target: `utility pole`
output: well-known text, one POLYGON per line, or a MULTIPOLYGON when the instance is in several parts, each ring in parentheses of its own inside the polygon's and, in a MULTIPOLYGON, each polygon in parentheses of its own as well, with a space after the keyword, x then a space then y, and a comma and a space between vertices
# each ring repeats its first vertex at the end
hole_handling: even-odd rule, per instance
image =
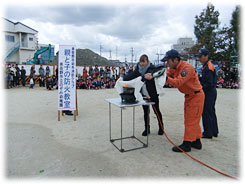
POLYGON ((160 54, 158 53, 156 53, 157 57, 157 62, 159 65, 159 59, 160 61, 159 57, 160 59, 160 54))
POLYGON ((130 49, 131 53, 131 61, 133 65, 133 63, 134 51, 132 46, 132 48, 130 49))
POLYGON ((160 52, 160 55, 157 51, 156 56, 157 54, 157 63, 159 66, 160 60, 160 56, 163 56, 165 54, 161 54, 160 52))
POLYGON ((102 56, 102 48, 103 48, 101 44, 100 45, 100 56, 102 56))
POLYGON ((112 52, 110 48, 109 53, 110 53, 109 57, 109 60, 112 60, 111 53, 112 52))
POLYGON ((118 49, 117 51, 117 45, 116 48, 116 61, 117 59, 117 53, 118 49))

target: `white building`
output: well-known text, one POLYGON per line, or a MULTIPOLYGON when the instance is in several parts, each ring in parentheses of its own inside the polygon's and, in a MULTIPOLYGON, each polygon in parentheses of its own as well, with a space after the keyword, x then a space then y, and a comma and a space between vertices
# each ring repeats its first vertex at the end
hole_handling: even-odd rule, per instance
POLYGON ((184 49, 189 48, 190 48, 194 46, 195 42, 191 39, 193 38, 189 38, 188 37, 184 38, 180 38, 178 39, 177 44, 175 44, 171 47, 174 47, 172 48, 176 50, 181 54, 186 54, 186 50, 184 49))
POLYGON ((2 19, 3 23, 4 41, 4 48, 5 50, 3 55, 5 63, 15 63, 20 64, 24 63, 28 60, 32 59, 37 48, 37 33, 39 32, 25 25, 20 22, 15 23, 7 19, 3 18, 2 19))

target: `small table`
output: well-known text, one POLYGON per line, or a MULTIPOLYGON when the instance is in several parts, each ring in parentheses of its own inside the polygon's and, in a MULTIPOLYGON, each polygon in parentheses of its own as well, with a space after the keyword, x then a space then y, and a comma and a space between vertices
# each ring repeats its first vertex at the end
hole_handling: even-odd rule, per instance
MULTIPOLYGON (((110 99, 105 99, 109 104, 109 122, 110 142, 121 152, 125 152, 148 147, 148 133, 147 136, 147 142, 145 143, 139 139, 135 136, 135 108, 136 106, 149 105, 147 106, 155 104, 154 102, 149 102, 143 101, 145 102, 139 102, 132 104, 128 104, 122 103, 120 98, 112 98, 110 99), (117 107, 121 108, 121 136, 120 138, 112 139, 111 136, 111 104, 115 105, 117 107), (123 125, 122 114, 124 108, 126 108, 127 107, 133 107, 133 135, 128 137, 123 137, 122 130, 123 125), (142 145, 142 146, 130 149, 125 150, 124 148, 123 150, 123 139, 134 139, 141 143, 142 145), (113 143, 116 141, 121 141, 121 145, 119 149, 118 146, 113 143)), ((150 123, 148 122, 147 122, 148 124, 150 123)))

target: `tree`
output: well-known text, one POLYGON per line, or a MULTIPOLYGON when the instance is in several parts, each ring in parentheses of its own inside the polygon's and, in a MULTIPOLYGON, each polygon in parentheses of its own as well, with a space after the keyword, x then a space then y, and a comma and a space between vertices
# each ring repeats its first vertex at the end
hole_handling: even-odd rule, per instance
POLYGON ((240 39, 240 6, 236 6, 236 8, 233 12, 232 14, 232 18, 230 24, 231 22, 231 32, 233 39, 234 43, 232 44, 234 44, 234 48, 237 52, 239 51, 240 39))
POLYGON ((239 46, 240 38, 239 40, 240 22, 240 8, 238 5, 235 10, 234 10, 232 14, 232 18, 230 22, 230 26, 228 27, 225 26, 218 32, 216 40, 216 46, 215 44, 216 50, 216 56, 221 59, 219 60, 226 61, 228 66, 234 66, 236 65, 238 61, 239 46))
POLYGON ((232 35, 230 27, 228 27, 224 26, 218 33, 216 39, 215 47, 216 51, 216 56, 219 60, 220 61, 224 61, 228 62, 229 61, 230 53, 232 52, 233 48, 232 44, 233 40, 232 39, 232 35))
POLYGON ((231 29, 230 29, 232 37, 233 43, 232 48, 233 48, 231 52, 230 53, 230 66, 236 66, 236 63, 237 65, 239 61, 240 45, 240 6, 236 6, 236 8, 233 12, 232 14, 232 18, 230 24, 231 22, 231 29))
POLYGON ((194 47, 196 48, 200 48, 204 47, 208 49, 210 52, 210 57, 215 60, 217 60, 215 43, 219 25, 219 19, 218 21, 219 13, 218 11, 215 11, 215 8, 210 2, 207 6, 207 8, 203 10, 199 16, 195 16, 196 20, 195 21, 194 29, 194 33, 197 39, 198 44, 194 47))

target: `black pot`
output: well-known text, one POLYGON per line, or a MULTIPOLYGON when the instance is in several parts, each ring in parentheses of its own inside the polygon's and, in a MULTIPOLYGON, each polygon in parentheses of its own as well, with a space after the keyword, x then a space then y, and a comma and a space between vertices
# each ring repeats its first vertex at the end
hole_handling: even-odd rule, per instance
POLYGON ((122 103, 127 104, 132 104, 137 103, 136 99, 134 95, 134 90, 136 89, 132 88, 123 88, 123 93, 120 94, 122 102, 122 103))

